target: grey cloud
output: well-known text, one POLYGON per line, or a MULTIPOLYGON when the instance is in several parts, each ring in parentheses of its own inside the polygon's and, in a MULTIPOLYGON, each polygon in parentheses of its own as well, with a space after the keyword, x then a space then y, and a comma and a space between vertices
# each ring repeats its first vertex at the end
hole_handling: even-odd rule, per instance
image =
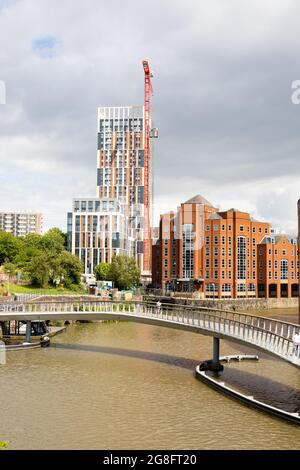
MULTIPOLYGON (((210 1, 153 1, 150 8, 136 0, 103 2, 88 0, 83 4, 78 0, 28 0, 8 3, 0 16, 0 42, 6 46, 0 50, 0 69, 7 86, 8 104, 0 109, 0 160, 10 162, 0 175, 2 187, 2 209, 12 199, 11 185, 5 183, 13 176, 18 179, 26 167, 26 179, 30 182, 30 170, 41 176, 35 179, 35 192, 40 194, 38 201, 47 221, 55 222, 45 189, 51 182, 53 205, 56 195, 60 195, 58 223, 63 224, 73 196, 85 188, 87 194, 95 195, 96 168, 96 114, 98 105, 140 104, 143 99, 143 77, 141 60, 148 57, 155 72, 153 105, 155 123, 160 129, 160 138, 155 147, 155 187, 157 200, 169 194, 170 203, 193 195, 188 191, 207 192, 204 196, 226 202, 230 191, 238 206, 240 201, 263 218, 271 218, 290 227, 296 226, 293 209, 286 211, 285 206, 291 207, 299 195, 294 179, 300 172, 300 146, 299 129, 300 107, 291 103, 291 82, 300 77, 300 68, 297 60, 300 43, 297 21, 300 7, 293 1, 210 1), (61 45, 55 56, 46 60, 37 56, 31 47, 34 40, 48 35, 61 38, 61 45), (241 195, 243 185, 260 188, 266 183, 268 192, 262 200, 258 194, 241 195), (290 189, 282 192, 279 205, 273 182, 281 178, 290 189), (19 145, 22 138, 30 139, 23 152, 19 145), (60 176, 56 179, 51 176, 56 164, 60 176), (182 183, 179 190, 176 182, 180 176, 182 183), (271 202, 264 205, 263 199, 271 202)), ((15 192, 15 205, 23 203, 25 193, 15 192)))

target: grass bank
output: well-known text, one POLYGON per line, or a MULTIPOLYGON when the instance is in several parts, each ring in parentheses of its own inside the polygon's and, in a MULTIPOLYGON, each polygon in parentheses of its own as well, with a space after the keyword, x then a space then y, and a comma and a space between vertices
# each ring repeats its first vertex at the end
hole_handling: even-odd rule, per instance
POLYGON ((8 283, 5 283, 5 290, 9 292, 9 294, 27 294, 50 295, 69 295, 86 294, 86 292, 83 288, 79 288, 75 290, 60 288, 62 287, 56 288, 37 288, 33 286, 24 285, 20 285, 11 283, 8 286, 8 283))

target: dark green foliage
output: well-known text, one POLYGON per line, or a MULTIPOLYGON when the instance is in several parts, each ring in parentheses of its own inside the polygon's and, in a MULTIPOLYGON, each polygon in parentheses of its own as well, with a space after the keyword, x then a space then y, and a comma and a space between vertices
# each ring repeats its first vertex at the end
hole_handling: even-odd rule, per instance
POLYGON ((40 235, 34 233, 18 238, 9 233, 4 232, 0 232, 0 264, 4 265, 4 271, 14 274, 19 270, 22 274, 22 278, 28 278, 29 282, 36 287, 59 286, 64 286, 69 288, 80 284, 80 277, 83 271, 83 267, 80 260, 65 249, 66 238, 62 231, 57 228, 52 228, 44 235, 40 235))
POLYGON ((110 269, 110 277, 116 287, 122 290, 130 289, 140 284, 140 271, 136 263, 135 259, 127 256, 120 255, 118 256, 113 256, 110 269))
POLYGON ((10 233, 0 231, 0 265, 1 265, 6 262, 13 262, 15 257, 18 253, 21 242, 17 237, 15 237, 10 233))
POLYGON ((110 269, 111 265, 108 263, 106 263, 102 262, 95 267, 94 272, 95 275, 97 280, 102 281, 109 281, 111 280, 110 275, 110 269))

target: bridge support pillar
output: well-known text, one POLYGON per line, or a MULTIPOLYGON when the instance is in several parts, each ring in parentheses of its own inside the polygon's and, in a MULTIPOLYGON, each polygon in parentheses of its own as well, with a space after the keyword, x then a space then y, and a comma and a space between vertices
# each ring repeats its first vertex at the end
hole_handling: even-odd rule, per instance
POLYGON ((216 337, 213 337, 213 359, 205 361, 204 362, 200 364, 200 370, 203 371, 208 371, 219 372, 223 370, 224 368, 222 364, 220 362, 220 339, 216 337))
POLYGON ((218 371, 224 370, 223 369, 223 367, 220 362, 220 339, 216 337, 213 337, 213 359, 211 365, 211 370, 218 371))
POLYGON ((26 342, 29 343, 31 342, 31 321, 27 321, 26 324, 26 342))

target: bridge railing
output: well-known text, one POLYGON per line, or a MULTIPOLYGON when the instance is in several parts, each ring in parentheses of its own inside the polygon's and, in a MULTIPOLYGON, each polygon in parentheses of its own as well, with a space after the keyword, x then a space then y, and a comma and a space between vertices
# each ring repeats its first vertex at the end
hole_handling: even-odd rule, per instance
POLYGON ((300 350, 294 350, 292 338, 294 333, 299 333, 300 329, 299 326, 276 320, 244 314, 233 313, 229 312, 214 312, 199 310, 190 307, 184 310, 176 309, 170 309, 163 307, 161 311, 158 315, 163 320, 181 322, 181 323, 203 328, 218 333, 241 339, 245 341, 261 347, 281 356, 293 356, 300 360, 300 350))
POLYGON ((190 325, 211 331, 235 337, 262 347, 282 356, 293 354, 300 359, 300 351, 293 353, 293 337, 295 333, 300 333, 300 326, 283 321, 244 313, 206 307, 166 303, 159 305, 155 302, 121 301, 105 301, 97 299, 86 301, 73 300, 47 301, 36 301, 24 303, 16 302, 1 304, 0 312, 33 313, 49 313, 54 312, 81 313, 119 313, 156 318, 167 321, 190 325))

